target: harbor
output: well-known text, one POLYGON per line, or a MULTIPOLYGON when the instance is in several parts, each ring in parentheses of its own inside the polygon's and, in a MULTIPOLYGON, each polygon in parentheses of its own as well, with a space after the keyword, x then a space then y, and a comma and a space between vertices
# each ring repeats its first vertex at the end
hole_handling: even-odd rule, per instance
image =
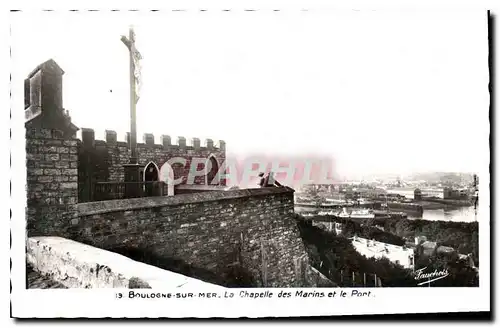
POLYGON ((407 218, 408 214, 404 212, 389 211, 381 210, 375 210, 367 208, 349 208, 349 209, 345 207, 339 210, 329 209, 319 209, 312 207, 300 207, 295 206, 295 212, 305 217, 324 216, 329 216, 337 218, 361 219, 388 218, 407 218))
POLYGON ((346 217, 353 219, 357 218, 361 219, 378 218, 382 219, 387 218, 406 218, 412 220, 444 221, 463 222, 476 222, 478 219, 478 211, 472 206, 467 207, 452 207, 433 209, 424 209, 421 215, 415 213, 409 214, 405 212, 399 211, 370 210, 366 210, 373 215, 365 215, 343 216, 341 215, 341 211, 327 210, 319 210, 312 207, 295 207, 295 212, 304 216, 304 217, 323 216, 332 216, 338 218, 346 217))
POLYGON ((413 188, 389 189, 385 190, 377 188, 359 188, 336 186, 316 186, 307 188, 296 195, 295 206, 295 211, 305 217, 322 216, 331 216, 336 218, 369 219, 397 218, 415 220, 443 221, 464 222, 477 222, 477 206, 478 202, 477 193, 469 192, 462 189, 440 188, 413 188))

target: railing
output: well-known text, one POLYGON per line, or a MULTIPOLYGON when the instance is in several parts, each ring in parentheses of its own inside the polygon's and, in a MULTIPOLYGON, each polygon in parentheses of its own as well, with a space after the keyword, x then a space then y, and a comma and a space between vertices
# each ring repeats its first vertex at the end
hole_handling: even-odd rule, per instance
MULTIPOLYGON (((340 275, 337 271, 337 274, 333 273, 333 275, 339 282, 339 287, 382 287, 382 282, 380 278, 374 273, 364 273, 356 271, 340 270, 340 275)), ((332 274, 332 272, 329 273, 332 274)))
POLYGON ((95 183, 92 201, 100 201, 107 200, 131 198, 150 197, 167 195, 167 184, 163 182, 157 181, 149 182, 99 182, 95 183), (132 197, 128 191, 134 189, 133 195, 132 197))

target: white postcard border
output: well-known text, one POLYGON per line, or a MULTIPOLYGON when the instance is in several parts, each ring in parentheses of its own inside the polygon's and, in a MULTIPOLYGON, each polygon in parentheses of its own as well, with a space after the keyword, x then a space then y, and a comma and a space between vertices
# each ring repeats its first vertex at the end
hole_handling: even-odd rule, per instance
MULTIPOLYGON (((12 92, 12 115, 11 168, 12 190, 11 197, 12 219, 10 223, 12 238, 12 246, 11 250, 12 266, 11 274, 12 288, 11 300, 13 316, 25 318, 36 317, 41 318, 68 317, 253 317, 339 315, 395 313, 451 312, 486 311, 490 310, 490 244, 489 150, 487 144, 490 128, 486 109, 477 115, 484 115, 485 143, 479 146, 484 150, 484 168, 479 174, 481 180, 480 187, 479 220, 480 264, 480 288, 382 288, 362 289, 371 292, 376 296, 368 298, 301 298, 281 299, 277 298, 256 300, 243 298, 225 299, 186 299, 182 300, 168 299, 143 300, 133 299, 116 299, 117 290, 25 290, 25 257, 24 240, 25 232, 24 211, 26 203, 25 187, 26 175, 25 169, 24 118, 20 105, 24 94, 22 90, 23 77, 15 73, 15 59, 13 59, 12 92)), ((292 291, 296 289, 275 289, 275 294, 281 290, 292 291)), ((335 290, 344 290, 348 292, 353 289, 344 288, 335 290)), ((237 294, 240 289, 230 290, 237 294)), ((180 292, 173 290, 160 292, 180 292)))

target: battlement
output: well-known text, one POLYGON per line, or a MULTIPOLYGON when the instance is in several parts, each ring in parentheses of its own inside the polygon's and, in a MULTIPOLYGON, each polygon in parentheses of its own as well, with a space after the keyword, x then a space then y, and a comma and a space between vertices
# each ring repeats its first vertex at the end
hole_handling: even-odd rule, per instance
MULTIPOLYGON (((179 136, 176 143, 172 143, 172 138, 168 135, 161 135, 160 139, 160 143, 156 144, 154 134, 150 133, 144 133, 142 138, 143 142, 141 143, 137 143, 137 148, 148 148, 171 149, 212 150, 225 151, 226 145, 224 140, 219 140, 218 145, 215 145, 213 139, 205 139, 204 146, 202 146, 199 138, 192 138, 189 146, 185 137, 179 136)), ((130 142, 130 134, 128 131, 124 137, 124 141, 120 141, 118 140, 116 131, 110 130, 105 130, 105 140, 95 140, 95 133, 93 129, 85 128, 81 128, 81 134, 82 132, 81 140, 84 147, 107 146, 128 146, 130 142)))

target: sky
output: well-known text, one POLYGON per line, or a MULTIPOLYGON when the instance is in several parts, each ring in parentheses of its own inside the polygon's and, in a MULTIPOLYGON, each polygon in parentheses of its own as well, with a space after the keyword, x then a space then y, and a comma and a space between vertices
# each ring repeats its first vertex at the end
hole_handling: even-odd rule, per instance
POLYGON ((129 75, 128 52, 119 37, 128 34, 128 25, 134 24, 137 37, 137 46, 142 55, 142 92, 137 107, 138 140, 142 141, 142 133, 154 133, 157 144, 161 134, 169 134, 174 142, 180 136, 203 139, 225 140, 229 155, 263 154, 332 156, 338 175, 350 177, 373 174, 394 173, 403 174, 416 171, 457 171, 478 172, 485 164, 488 134, 488 52, 486 11, 457 12, 309 11, 285 12, 191 12, 156 13, 41 13, 37 16, 15 17, 11 27, 12 70, 21 82, 32 69, 45 60, 54 59, 64 71, 63 101, 75 124, 81 128, 94 128, 97 139, 104 139, 104 130, 116 130, 120 141, 129 129, 129 75))

